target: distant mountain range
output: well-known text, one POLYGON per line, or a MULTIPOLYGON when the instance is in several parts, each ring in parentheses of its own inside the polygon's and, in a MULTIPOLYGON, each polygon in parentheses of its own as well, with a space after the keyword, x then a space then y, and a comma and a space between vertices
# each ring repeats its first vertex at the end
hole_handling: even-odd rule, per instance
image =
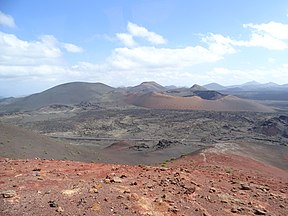
POLYGON ((278 85, 274 83, 260 84, 256 82, 251 82, 235 86, 223 86, 216 83, 212 83, 202 86, 196 84, 191 87, 176 87, 172 86, 166 87, 152 81, 150 82, 144 82, 136 86, 121 88, 114 88, 102 83, 96 83, 76 82, 59 85, 42 92, 21 98, 0 99, 0 112, 20 112, 31 111, 53 105, 63 105, 83 107, 93 104, 103 108, 111 107, 132 105, 160 109, 175 109, 198 110, 233 111, 252 111, 269 112, 274 110, 270 108, 255 102, 245 99, 280 100, 288 100, 288 85, 278 85))
POLYGON ((210 90, 223 90, 236 89, 240 91, 260 90, 279 90, 284 89, 288 90, 288 84, 285 84, 281 85, 271 82, 262 84, 255 81, 250 81, 252 82, 249 82, 239 85, 223 86, 217 83, 210 83, 202 86, 210 90))
POLYGON ((243 98, 257 100, 272 100, 287 101, 288 99, 288 84, 285 84, 281 85, 271 82, 262 84, 254 81, 250 81, 252 82, 248 82, 241 85, 223 86, 216 83, 211 83, 203 86, 206 88, 210 90, 214 90, 222 92, 221 93, 233 95, 243 98))

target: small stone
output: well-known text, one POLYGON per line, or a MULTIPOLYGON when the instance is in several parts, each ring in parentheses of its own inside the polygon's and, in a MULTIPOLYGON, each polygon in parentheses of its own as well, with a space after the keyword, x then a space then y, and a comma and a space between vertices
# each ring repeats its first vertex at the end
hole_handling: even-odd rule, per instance
POLYGON ((119 177, 113 177, 112 182, 118 183, 122 183, 122 179, 119 177))
POLYGON ((91 188, 90 190, 89 188, 89 193, 98 193, 98 189, 96 188, 91 188))
POLYGON ((132 186, 136 186, 137 184, 137 182, 131 182, 130 185, 132 186))
POLYGON ((57 208, 58 207, 58 203, 54 200, 52 200, 48 202, 50 207, 57 208))
POLYGON ((180 210, 175 206, 171 207, 167 210, 174 213, 176 213, 180 210))
POLYGON ((93 211, 99 211, 101 208, 100 204, 98 203, 94 203, 91 208, 93 211))
POLYGON ((154 187, 152 184, 148 184, 147 187, 148 188, 150 189, 154 187))
POLYGON ((107 178, 102 181, 106 184, 110 184, 111 182, 111 180, 107 178))
POLYGON ((266 215, 266 210, 259 209, 255 209, 254 212, 255 215, 266 215))
POLYGON ((209 193, 213 193, 217 191, 216 190, 214 187, 212 187, 209 189, 209 193))
POLYGON ((8 190, 6 191, 2 191, 1 193, 4 199, 5 198, 12 198, 16 196, 16 191, 12 190, 8 190))
POLYGON ((196 190, 196 188, 194 187, 190 187, 192 188, 186 188, 185 192, 183 193, 188 195, 190 194, 193 194, 196 190))
POLYGON ((60 213, 65 211, 64 210, 63 208, 59 206, 56 210, 58 212, 60 213))
POLYGON ((112 166, 111 170, 114 171, 118 170, 118 167, 116 167, 112 166))
POLYGON ((238 189, 243 190, 251 190, 250 186, 247 184, 241 184, 240 188, 238 189))
POLYGON ((133 201, 138 201, 139 199, 139 198, 138 194, 134 193, 130 194, 127 196, 127 198, 128 200, 133 201))
POLYGON ((129 193, 131 193, 130 189, 125 190, 123 192, 124 194, 129 193))
POLYGON ((121 195, 119 195, 118 194, 117 199, 121 199, 125 197, 121 195))

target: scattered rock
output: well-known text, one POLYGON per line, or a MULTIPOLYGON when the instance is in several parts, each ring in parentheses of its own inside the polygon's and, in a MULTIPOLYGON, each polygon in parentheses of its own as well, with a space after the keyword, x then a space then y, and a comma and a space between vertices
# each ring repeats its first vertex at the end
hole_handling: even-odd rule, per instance
POLYGON ((254 214, 257 215, 266 215, 266 210, 258 209, 254 209, 254 214))
POLYGON ((154 187, 154 185, 152 184, 148 184, 147 187, 148 188, 150 189, 154 187))
POLYGON ((131 182, 130 185, 132 186, 136 186, 137 184, 137 182, 131 182))
POLYGON ((17 193, 15 192, 17 191, 12 190, 8 190, 6 191, 2 191, 1 193, 4 199, 5 198, 11 198, 15 197, 17 193))
POLYGON ((124 194, 129 193, 131 193, 130 189, 126 189, 128 190, 124 190, 123 194, 124 192, 124 194))
POLYGON ((97 211, 101 210, 101 207, 99 203, 94 203, 91 208, 93 211, 97 211))
POLYGON ((111 179, 107 178, 102 181, 106 184, 110 184, 111 183, 111 179))
POLYGON ((161 140, 159 140, 158 144, 155 146, 157 150, 166 148, 174 144, 178 144, 179 143, 178 141, 174 141, 163 139, 161 140))
POLYGON ((270 190, 270 188, 266 186, 264 186, 258 185, 256 188, 264 192, 266 192, 270 190))
POLYGON ((125 197, 121 195, 119 195, 118 194, 117 199, 121 199, 125 197))
POLYGON ((77 206, 79 206, 79 205, 87 203, 88 202, 84 199, 86 198, 80 198, 80 200, 78 202, 77 206))
POLYGON ((209 193, 213 193, 217 191, 216 190, 214 187, 212 187, 209 189, 209 193))
POLYGON ((232 213, 240 213, 243 209, 244 208, 238 207, 233 207, 231 210, 232 213))
POLYGON ((64 195, 71 196, 77 193, 78 193, 79 189, 77 188, 75 189, 71 189, 63 190, 61 193, 64 195))
POLYGON ((90 188, 89 191, 89 193, 98 193, 98 189, 96 188, 90 188))
POLYGON ((184 194, 188 194, 186 195, 193 194, 196 190, 196 188, 194 187, 189 187, 191 188, 186 188, 186 191, 185 189, 184 194))
POLYGON ((175 206, 171 207, 167 210, 174 213, 176 213, 180 210, 175 206))
POLYGON ((119 177, 113 177, 113 180, 112 178, 111 182, 118 183, 122 183, 122 179, 119 177))
POLYGON ((52 200, 48 202, 49 206, 53 208, 57 208, 58 207, 58 203, 54 200, 52 200))
POLYGON ((160 170, 161 171, 166 171, 170 168, 165 167, 161 167, 160 170))
POLYGON ((65 211, 64 210, 63 208, 59 206, 56 210, 58 212, 60 213, 65 211))
POLYGON ((239 188, 241 190, 251 190, 251 187, 247 184, 241 184, 239 188))
POLYGON ((133 201, 138 201, 139 199, 139 198, 138 194, 134 193, 132 193, 128 195, 127 198, 128 200, 133 201))

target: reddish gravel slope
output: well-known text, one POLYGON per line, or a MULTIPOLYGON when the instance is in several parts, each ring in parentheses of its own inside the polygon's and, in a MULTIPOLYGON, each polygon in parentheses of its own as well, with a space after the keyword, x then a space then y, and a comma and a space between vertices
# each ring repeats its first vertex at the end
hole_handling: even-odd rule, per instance
POLYGON ((207 150, 199 154, 184 157, 178 160, 165 163, 160 166, 134 166, 88 163, 65 161, 37 160, 16 160, 2 159, 0 167, 0 186, 1 190, 0 207, 0 215, 72 215, 154 215, 158 216, 171 215, 197 215, 201 216, 222 215, 288 215, 288 172, 248 158, 227 153, 220 153, 207 150))

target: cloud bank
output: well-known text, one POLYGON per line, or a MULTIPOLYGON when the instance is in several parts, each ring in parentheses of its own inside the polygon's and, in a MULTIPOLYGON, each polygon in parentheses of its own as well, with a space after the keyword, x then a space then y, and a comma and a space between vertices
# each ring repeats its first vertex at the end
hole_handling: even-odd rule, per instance
MULTIPOLYGON (((257 24, 249 23, 242 26, 248 33, 245 39, 236 39, 230 36, 214 33, 208 33, 200 36, 198 44, 179 47, 169 47, 168 41, 165 37, 137 24, 128 21, 126 32, 114 33, 121 46, 112 49, 110 55, 102 62, 92 62, 78 61, 71 65, 67 64, 65 52, 75 54, 84 52, 83 48, 75 44, 59 41, 54 35, 42 35, 36 40, 23 40, 14 34, 10 34, 0 31, 0 85, 8 82, 26 80, 46 82, 47 83, 64 82, 76 80, 102 82, 115 86, 126 85, 134 85, 145 80, 154 80, 163 84, 190 85, 196 82, 203 84, 210 82, 218 82, 222 84, 229 84, 237 82, 245 82, 257 78, 260 82, 272 81, 280 83, 288 79, 288 66, 282 63, 273 68, 230 68, 220 64, 229 56, 237 55, 242 52, 242 48, 271 50, 281 52, 288 50, 288 24, 272 22, 257 24)), ((13 17, 0 12, 0 25, 8 27, 16 27, 13 17)), ((277 62, 274 56, 266 60, 271 65, 277 62)), ((111 43, 116 43, 112 39, 111 43)))

